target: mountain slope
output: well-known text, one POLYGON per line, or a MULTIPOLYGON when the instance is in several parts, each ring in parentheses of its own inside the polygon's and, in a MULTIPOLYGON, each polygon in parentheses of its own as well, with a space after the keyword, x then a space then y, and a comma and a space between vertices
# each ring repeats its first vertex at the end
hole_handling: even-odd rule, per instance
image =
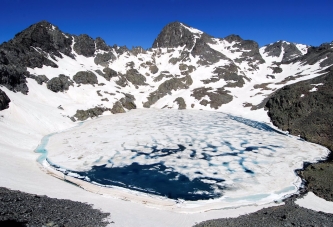
POLYGON ((272 92, 286 85, 321 75, 323 70, 332 64, 331 48, 324 46, 317 48, 281 41, 260 48, 255 41, 245 40, 235 34, 222 38, 215 38, 203 32, 179 22, 173 22, 163 28, 150 49, 146 50, 139 47, 130 50, 125 47, 109 46, 100 38, 93 39, 87 35, 76 36, 65 33, 46 21, 42 21, 17 34, 13 39, 0 45, 0 84, 12 92, 20 92, 29 96, 29 89, 34 88, 40 95, 56 101, 52 104, 46 100, 39 100, 46 105, 50 105, 62 115, 81 120, 101 114, 106 111, 110 113, 125 112, 133 108, 180 108, 214 110, 243 115, 251 118, 268 122, 269 120, 263 109, 264 103, 272 92))

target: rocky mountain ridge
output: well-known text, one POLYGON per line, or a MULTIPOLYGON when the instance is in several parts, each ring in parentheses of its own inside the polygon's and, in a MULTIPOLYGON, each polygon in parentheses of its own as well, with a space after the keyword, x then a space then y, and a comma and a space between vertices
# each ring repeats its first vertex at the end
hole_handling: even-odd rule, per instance
MULTIPOLYGON (((11 91, 29 95, 29 84, 34 83, 41 85, 41 89, 48 89, 55 93, 50 95, 57 97, 59 93, 78 93, 75 98, 67 94, 68 104, 58 102, 56 106, 62 105, 63 109, 62 114, 79 120, 86 119, 90 110, 98 107, 114 113, 127 111, 133 108, 159 108, 200 109, 226 111, 239 109, 250 115, 255 111, 264 107, 262 103, 274 91, 284 86, 301 80, 310 79, 321 74, 324 69, 333 64, 333 60, 331 44, 324 44, 319 47, 313 47, 281 41, 260 48, 255 41, 245 40, 236 35, 231 35, 224 38, 215 38, 199 30, 178 22, 171 23, 164 27, 153 43, 152 48, 145 50, 141 47, 137 47, 130 50, 126 47, 108 46, 102 38, 93 39, 87 35, 72 35, 63 32, 57 27, 46 21, 42 21, 17 34, 13 39, 0 45, 0 85, 11 91), (77 105, 77 109, 67 110, 66 105, 77 105), (76 115, 77 111, 87 111, 86 115, 82 114, 76 115), (88 97, 94 101, 86 102, 83 96, 88 97)), ((9 92, 2 88, 3 92, 9 92)))

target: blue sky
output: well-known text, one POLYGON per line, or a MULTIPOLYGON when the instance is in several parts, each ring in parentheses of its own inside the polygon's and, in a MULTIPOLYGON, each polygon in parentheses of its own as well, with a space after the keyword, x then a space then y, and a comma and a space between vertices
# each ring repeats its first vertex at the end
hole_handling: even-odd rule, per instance
POLYGON ((125 45, 130 48, 134 46, 151 47, 154 40, 165 25, 174 21, 179 21, 201 30, 213 36, 222 38, 231 34, 239 34, 242 38, 255 40, 262 46, 278 40, 283 40, 317 46, 324 42, 331 42, 333 38, 333 0, 265 0, 180 0, 98 0, 92 1, 80 0, 0 0, 1 5, 0 22, 0 43, 13 38, 15 34, 33 24, 42 20, 46 20, 57 26, 64 32, 72 34, 87 34, 94 38, 101 37, 110 45, 116 44, 121 46, 125 45))

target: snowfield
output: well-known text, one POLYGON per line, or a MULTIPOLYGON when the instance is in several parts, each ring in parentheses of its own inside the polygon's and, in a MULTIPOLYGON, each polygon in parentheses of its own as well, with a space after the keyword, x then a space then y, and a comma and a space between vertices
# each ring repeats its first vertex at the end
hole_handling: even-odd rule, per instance
MULTIPOLYGON (((298 191, 302 181, 293 171, 302 167, 304 162, 315 162, 326 157, 329 151, 321 146, 303 141, 278 130, 271 123, 266 111, 261 104, 276 90, 286 85, 321 75, 328 66, 321 66, 322 59, 311 65, 298 61, 280 65, 286 51, 281 46, 281 54, 277 56, 267 51, 268 45, 257 50, 264 62, 245 55, 251 52, 242 41, 211 38, 204 48, 223 56, 215 62, 201 63, 203 56, 189 54, 205 33, 193 28, 179 24, 193 34, 193 47, 180 46, 172 48, 157 47, 137 53, 127 50, 121 52, 118 47, 108 50, 115 57, 102 64, 95 64, 94 58, 77 54, 74 50, 75 38, 72 44, 72 54, 75 59, 61 53, 62 58, 39 51, 59 67, 26 68, 32 76, 46 75, 49 80, 63 74, 71 80, 78 71, 89 71, 96 75, 98 84, 74 84, 62 92, 54 92, 48 89, 46 83, 38 84, 33 78, 27 78, 28 95, 1 87, 11 100, 9 108, 0 112, 0 172, 1 186, 34 194, 89 203, 111 214, 110 221, 115 221, 109 226, 190 226, 205 220, 228 217, 235 217, 268 207, 282 204, 281 199, 298 191), (136 108, 131 110, 123 106, 126 113, 114 114, 106 110, 102 116, 82 122, 75 122, 71 120, 77 111, 98 107, 110 109, 124 98, 133 96, 136 108), (139 169, 156 179, 146 178, 133 172, 132 178, 136 179, 136 183, 119 181, 119 175, 96 177, 101 168, 116 171, 139 169), (116 76, 107 79, 100 73, 106 68, 116 71, 116 76), (230 101, 214 106, 213 99, 222 96, 230 101), (136 71, 143 81, 135 81, 128 72, 136 71), (183 100, 187 110, 178 110, 182 104, 176 102, 177 97, 183 100), (153 179, 163 180, 166 185, 155 183, 153 179), (149 100, 150 94, 155 94, 156 100, 149 100), (176 185, 179 179, 183 180, 184 185, 176 185), (183 186, 186 195, 179 195, 183 186), (79 188, 63 180, 75 183, 79 188), (143 108, 148 102, 150 109, 143 108), (157 67, 157 72, 153 72, 153 66, 157 67), (224 79, 225 72, 230 78, 224 79), (145 183, 149 184, 150 188, 145 188, 145 183), (164 87, 170 88, 165 92, 164 87)), ((323 202, 310 192, 305 198, 298 201, 299 205, 311 209, 333 213, 333 202, 323 202)), ((295 44, 301 56, 307 53, 307 45, 295 44)), ((94 54, 106 54, 104 50, 96 50, 94 54)), ((322 84, 314 84, 311 93, 322 84)), ((295 45, 284 41, 284 45, 295 45)))

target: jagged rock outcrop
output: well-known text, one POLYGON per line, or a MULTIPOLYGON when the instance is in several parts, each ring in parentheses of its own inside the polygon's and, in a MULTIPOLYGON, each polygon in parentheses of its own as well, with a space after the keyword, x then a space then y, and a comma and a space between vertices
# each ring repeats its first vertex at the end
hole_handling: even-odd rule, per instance
POLYGON ((31 47, 34 47, 36 51, 44 51, 44 53, 56 56, 62 59, 61 53, 73 58, 71 46, 72 44, 72 39, 69 34, 68 36, 61 31, 57 27, 46 21, 42 21, 33 25, 32 25, 26 29, 19 33, 15 35, 14 39, 8 42, 11 46, 15 46, 20 48, 23 47, 28 50, 32 51, 31 47))
POLYGON ((143 107, 148 108, 153 104, 157 102, 160 99, 169 93, 173 90, 176 91, 180 89, 187 89, 193 82, 191 76, 186 76, 182 78, 172 78, 168 80, 167 80, 161 84, 159 86, 157 90, 153 92, 147 97, 148 101, 143 104, 143 107))
POLYGON ((110 59, 111 60, 117 59, 116 58, 113 54, 112 52, 108 52, 101 54, 102 53, 98 53, 94 59, 95 64, 100 65, 106 67, 108 67, 110 59))
POLYGON ((252 67, 254 68, 258 68, 252 64, 256 62, 257 60, 259 64, 261 64, 265 62, 265 61, 262 57, 259 51, 259 47, 258 43, 252 40, 242 40, 234 45, 232 46, 235 48, 239 48, 242 52, 242 54, 239 58, 234 61, 237 61, 239 63, 243 61, 248 61, 249 63, 249 65, 253 65, 252 67))
POLYGON ((121 103, 122 102, 116 101, 118 102, 114 103, 113 108, 112 106, 111 112, 114 114, 120 113, 124 113, 126 112, 123 107, 121 103))
POLYGON ((65 91, 69 89, 69 86, 73 86, 73 81, 71 81, 69 77, 62 74, 61 74, 57 77, 55 77, 48 81, 47 84, 47 88, 52 91, 55 92, 61 92, 65 91))
POLYGON ((93 72, 89 71, 79 71, 73 76, 73 80, 78 84, 89 84, 93 85, 98 83, 97 77, 93 72))
POLYGON ((76 53, 80 55, 82 55, 86 57, 91 57, 94 55, 95 51, 95 41, 89 36, 85 34, 74 37, 76 38, 75 39, 75 42, 73 48, 76 53))
POLYGON ((194 45, 195 41, 195 37, 194 37, 192 32, 185 27, 182 23, 178 22, 172 22, 174 23, 170 23, 164 27, 158 36, 155 40, 152 46, 153 48, 157 48, 161 47, 166 48, 171 48, 185 45, 187 49, 191 49, 194 45))
POLYGON ((174 102, 176 102, 178 105, 178 109, 181 110, 186 109, 186 105, 185 100, 181 97, 179 97, 175 99, 174 102))
POLYGON ((326 43, 322 44, 318 47, 310 47, 308 50, 307 54, 296 60, 303 62, 305 64, 313 65, 321 60, 320 65, 322 67, 329 66, 333 64, 333 42, 329 43, 326 43))
POLYGON ((214 83, 222 79, 229 82, 225 87, 243 87, 244 83, 245 85, 244 76, 238 75, 238 69, 236 65, 234 64, 230 64, 228 65, 215 68, 213 72, 213 76, 210 79, 202 80, 203 83, 206 84, 214 83))
POLYGON ((26 78, 29 73, 23 67, 12 65, 1 65, 0 63, 0 85, 4 86, 10 90, 16 92, 20 92, 24 94, 27 94, 29 89, 28 88, 26 84, 26 78))
POLYGON ((141 85, 147 85, 146 82, 146 77, 139 73, 138 70, 134 69, 131 69, 127 70, 126 74, 119 74, 119 80, 115 82, 118 84, 118 85, 124 87, 128 85, 128 82, 132 83, 136 88, 141 85))
POLYGON ((200 104, 205 106, 210 105, 211 108, 217 109, 223 105, 228 103, 232 101, 233 97, 227 93, 229 92, 224 90, 224 88, 220 88, 216 89, 216 91, 210 87, 201 87, 193 90, 193 94, 192 92, 191 96, 200 101, 200 104), (208 96, 210 100, 208 100, 204 97, 208 96))
POLYGON ((228 59, 226 56, 219 52, 213 49, 206 43, 204 38, 199 38, 201 39, 197 39, 195 44, 191 52, 191 53, 194 57, 196 56, 200 57, 200 59, 197 63, 201 65, 207 65, 215 63, 223 59, 225 60, 229 60, 228 59))
POLYGON ((95 40, 96 49, 99 50, 107 51, 111 50, 111 46, 110 48, 101 37, 97 37, 95 40))
POLYGON ((302 52, 298 49, 294 43, 291 43, 283 41, 279 41, 274 43, 273 43, 266 46, 264 53, 267 53, 268 56, 277 57, 279 57, 283 50, 282 62, 286 62, 294 59, 298 57, 302 56, 302 52))
POLYGON ((9 108, 10 99, 9 98, 6 94, 6 93, 1 90, 0 91, 0 111, 5 109, 9 108))
POLYGON ((135 100, 136 100, 134 96, 130 94, 124 93, 125 97, 121 98, 120 101, 123 107, 127 109, 127 110, 136 109, 136 107, 135 100))
POLYGON ((92 118, 97 117, 101 115, 106 111, 111 111, 111 109, 103 107, 95 107, 85 110, 77 110, 75 115, 73 117, 78 120, 81 121, 87 120, 88 118, 92 118))
POLYGON ((0 45, 0 84, 8 88, 9 90, 22 92, 24 94, 28 94, 28 88, 26 84, 26 77, 31 77, 25 68, 29 67, 32 68, 45 66, 58 67, 56 63, 47 58, 49 56, 55 60, 55 56, 62 59, 61 53, 73 58, 71 50, 72 39, 59 30, 57 27, 45 21, 42 21, 29 27, 16 35, 13 39, 0 45))
POLYGON ((37 76, 29 74, 27 77, 28 77, 35 80, 38 84, 43 85, 41 84, 46 83, 50 80, 44 75, 39 75, 37 76))

